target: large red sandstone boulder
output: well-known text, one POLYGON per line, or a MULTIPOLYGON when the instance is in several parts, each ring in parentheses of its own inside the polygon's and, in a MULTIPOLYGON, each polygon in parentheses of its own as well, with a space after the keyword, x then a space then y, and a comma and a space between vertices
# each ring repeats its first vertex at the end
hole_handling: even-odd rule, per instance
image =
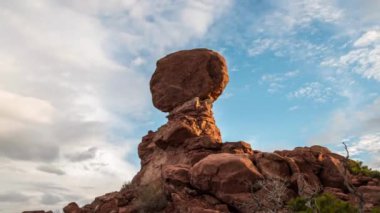
POLYGON ((255 162, 255 164, 261 173, 262 174, 267 178, 280 180, 287 181, 285 180, 290 180, 291 175, 291 171, 289 166, 288 163, 285 158, 275 153, 267 153, 264 152, 253 155, 255 162))
POLYGON ((343 178, 344 172, 344 167, 343 163, 339 160, 331 156, 321 155, 320 159, 322 166, 321 173, 320 171, 319 177, 321 181, 321 182, 325 187, 329 187, 338 188, 345 190, 346 188, 344 184, 344 176, 343 178))
POLYGON ((153 102, 154 106, 164 112, 168 112, 185 102, 195 97, 198 97, 202 100, 210 99, 211 100, 216 100, 220 95, 228 82, 227 66, 224 58, 216 52, 206 49, 195 49, 191 50, 184 50, 170 54, 161 59, 157 63, 157 67, 150 81, 150 87, 153 98, 153 102))
POLYGON ((192 185, 202 191, 210 193, 214 195, 221 200, 229 204, 235 204, 235 198, 238 198, 242 194, 249 194, 251 191, 251 185, 263 178, 251 161, 246 155, 243 155, 224 153, 212 154, 206 157, 194 165, 190 170, 190 180, 192 185))

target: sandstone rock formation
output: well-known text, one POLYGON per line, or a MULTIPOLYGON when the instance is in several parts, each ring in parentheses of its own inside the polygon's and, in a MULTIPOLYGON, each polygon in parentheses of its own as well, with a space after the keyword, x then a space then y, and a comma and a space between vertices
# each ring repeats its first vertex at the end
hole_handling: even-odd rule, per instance
MULTIPOLYGON (((345 158, 331 152, 322 146, 300 147, 290 151, 286 150, 269 153, 253 150, 249 144, 244 142, 222 142, 221 135, 213 117, 212 104, 220 96, 228 81, 227 67, 224 58, 216 52, 204 48, 173 53, 159 60, 151 81, 151 89, 154 106, 165 112, 169 112, 167 123, 154 132, 150 130, 138 146, 138 153, 141 160, 141 169, 130 184, 120 190, 98 197, 91 203, 80 208, 73 202, 64 208, 65 213, 79 213, 95 212, 99 213, 122 212, 161 212, 206 213, 229 212, 265 212, 265 208, 277 207, 277 211, 286 212, 284 204, 290 199, 296 196, 309 196, 314 193, 329 192, 341 199, 356 203, 356 199, 345 187, 343 177, 343 162, 345 158), (271 201, 269 196, 276 196, 276 200, 271 201)), ((367 209, 380 204, 380 180, 373 178, 365 178, 349 174, 350 181, 364 194, 367 209)))

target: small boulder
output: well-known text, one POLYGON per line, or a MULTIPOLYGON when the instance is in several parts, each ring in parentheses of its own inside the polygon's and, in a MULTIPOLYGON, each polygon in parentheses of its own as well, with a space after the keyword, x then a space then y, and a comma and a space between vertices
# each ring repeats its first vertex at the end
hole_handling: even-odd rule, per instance
POLYGON ((275 153, 268 153, 262 152, 264 153, 259 153, 255 155, 254 156, 254 160, 255 158, 256 165, 259 170, 266 178, 284 180, 282 181, 289 180, 290 180, 291 175, 291 171, 289 166, 285 158, 275 153))

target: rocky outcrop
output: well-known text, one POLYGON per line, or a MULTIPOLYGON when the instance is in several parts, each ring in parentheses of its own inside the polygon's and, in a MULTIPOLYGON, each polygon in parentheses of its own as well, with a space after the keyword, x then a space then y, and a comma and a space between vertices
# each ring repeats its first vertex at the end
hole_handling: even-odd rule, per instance
MULTIPOLYGON (((155 131, 149 131, 137 148, 141 162, 141 169, 130 184, 117 192, 110 193, 95 199, 92 203, 80 208, 73 202, 64 208, 64 213, 87 212, 107 213, 112 212, 173 212, 196 213, 239 212, 265 212, 264 208, 274 208, 278 211, 285 212, 284 204, 290 199, 296 196, 311 196, 316 193, 328 192, 343 200, 356 203, 355 197, 349 193, 344 183, 344 157, 333 153, 326 148, 321 146, 301 147, 269 153, 253 150, 249 144, 243 141, 222 143, 221 135, 213 117, 212 104, 220 96, 228 81, 227 67, 224 58, 216 52, 204 48, 173 53, 159 60, 150 83, 154 106, 167 113, 168 122, 155 131)), ((376 179, 348 174, 349 181, 364 194, 367 209, 380 204, 380 182, 376 179)))

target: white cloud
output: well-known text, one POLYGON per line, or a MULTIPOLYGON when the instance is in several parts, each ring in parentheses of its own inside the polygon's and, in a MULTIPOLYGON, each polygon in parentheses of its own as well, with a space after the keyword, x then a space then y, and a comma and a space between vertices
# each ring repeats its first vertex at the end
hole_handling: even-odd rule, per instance
POLYGON ((315 21, 330 23, 334 23, 339 21, 342 17, 343 13, 336 5, 336 1, 322 0, 298 0, 292 1, 278 0, 276 1, 271 1, 273 7, 274 7, 273 11, 264 16, 259 22, 261 25, 257 26, 257 31, 262 32, 268 32, 272 34, 277 34, 277 35, 293 33, 293 30, 297 27, 307 27, 311 23, 315 21))
POLYGON ((248 53, 250 56, 254 56, 259 55, 263 53, 269 49, 274 50, 272 49, 277 49, 281 44, 280 42, 275 40, 264 38, 261 38, 254 40, 251 48, 249 50, 248 48, 248 53))
MULTIPOLYGON (((208 0, 190 1, 149 1, 115 0, 105 3, 99 0, 91 1, 54 1, 41 0, 25 2, 21 1, 5 0, 0 3, 0 138, 0 182, 4 184, 3 191, 21 191, 27 198, 28 209, 54 209, 62 206, 70 201, 77 200, 82 204, 99 195, 119 188, 124 181, 131 179, 138 169, 125 159, 137 151, 132 149, 139 142, 133 130, 149 119, 151 107, 149 89, 149 77, 156 59, 169 51, 180 49, 193 40, 202 37, 213 23, 230 5, 232 1, 226 0, 216 2, 208 0)), ((18 212, 23 210, 9 200, 2 202, 1 212, 18 212)), ((15 195, 10 199, 18 202, 17 197, 27 200, 23 196, 15 195)))
POLYGON ((356 47, 361 47, 371 45, 371 44, 380 42, 380 30, 370 30, 364 34, 358 39, 354 42, 353 46, 356 47))
POLYGON ((309 82, 311 83, 306 83, 306 84, 295 91, 289 94, 290 99, 291 98, 306 98, 316 102, 323 103, 329 100, 331 97, 333 93, 333 89, 318 82, 309 82))
MULTIPOLYGON (((3 119, 18 120, 24 122, 51 123, 52 117, 54 113, 54 108, 49 102, 37 98, 29 97, 24 96, 12 93, 6 91, 0 90, 0 102, 2 103, 0 106, 0 115, 3 119)), ((0 132, 2 131, 0 128, 0 132)))
POLYGON ((380 154, 380 133, 376 133, 372 134, 368 134, 360 137, 358 141, 353 143, 349 148, 350 153, 353 153, 353 155, 357 155, 362 152, 364 151, 365 152, 376 153, 380 154))
POLYGON ((252 57, 267 53, 271 53, 277 57, 288 58, 292 61, 304 61, 306 60, 310 62, 317 60, 324 56, 329 49, 328 45, 324 44, 319 44, 310 42, 310 41, 292 37, 290 36, 277 37, 272 35, 267 36, 269 37, 255 39, 248 47, 247 51, 248 55, 252 57))
POLYGON ((354 141, 349 144, 348 148, 350 155, 354 158, 360 157, 361 154, 365 154, 367 158, 369 158, 368 164, 370 168, 372 168, 378 170, 380 169, 380 160, 378 156, 380 155, 380 133, 378 132, 379 133, 368 134, 361 136, 358 140, 354 141))
POLYGON ((344 16, 344 12, 337 5, 337 1, 319 0, 296 0, 292 1, 278 0, 266 1, 269 11, 260 16, 256 17, 252 24, 253 33, 255 37, 251 44, 247 45, 247 53, 251 56, 256 56, 271 51, 275 56, 282 57, 287 57, 292 60, 317 59, 322 56, 327 49, 326 44, 320 44, 316 42, 312 42, 306 38, 298 37, 297 34, 304 31, 311 34, 313 30, 312 25, 317 22, 338 24, 344 16))
POLYGON ((363 77, 368 79, 372 79, 380 81, 380 34, 378 31, 370 30, 365 33, 359 38, 354 42, 352 48, 347 52, 342 55, 335 58, 328 58, 321 62, 321 65, 324 66, 336 68, 339 71, 345 70, 352 71, 359 74, 363 77))

